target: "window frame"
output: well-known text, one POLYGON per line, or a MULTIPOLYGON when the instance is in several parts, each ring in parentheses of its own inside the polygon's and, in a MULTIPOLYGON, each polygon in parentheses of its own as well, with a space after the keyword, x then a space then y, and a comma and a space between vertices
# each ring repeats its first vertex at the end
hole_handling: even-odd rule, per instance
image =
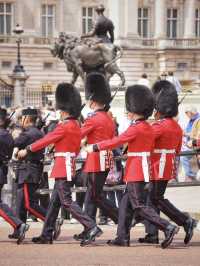
POLYGON ((86 34, 90 32, 91 31, 93 27, 93 23, 96 17, 95 14, 95 10, 96 6, 82 6, 81 10, 82 14, 81 12, 82 28, 82 34, 86 34), (88 16, 89 12, 89 8, 90 9, 92 10, 92 16, 88 16), (91 18, 91 29, 89 29, 89 21, 91 18), (86 11, 86 15, 82 15, 84 14, 83 10, 85 9, 86 11), (85 23, 84 21, 85 19, 85 23), (83 25, 84 23, 84 27, 83 25))
POLYGON ((200 38, 200 7, 196 7, 195 10, 195 36, 196 38, 200 38), (196 16, 196 12, 198 12, 198 16, 196 16))
POLYGON ((0 11, 0 16, 4 16, 3 17, 4 24, 3 33, 0 33, 0 35, 12 35, 13 25, 13 18, 14 10, 13 3, 11 2, 0 2, 0 4, 3 4, 3 12, 0 11), (9 16, 11 17, 10 22, 10 32, 7 31, 7 22, 6 17, 9 16), (9 12, 6 11, 6 5, 10 5, 11 7, 11 11, 9 12))
POLYGON ((150 14, 151 8, 149 7, 138 7, 138 34, 141 38, 146 39, 150 37, 150 14), (144 30, 144 22, 146 22, 147 28, 146 36, 145 37, 144 30), (147 15, 145 18, 144 14, 144 10, 147 10, 147 15), (140 12, 141 16, 139 16, 139 10, 141 10, 140 12), (139 30, 140 28, 140 32, 139 30))
POLYGON ((177 7, 168 7, 166 10, 166 35, 168 39, 174 39, 178 38, 178 32, 179 10, 177 7), (173 13, 175 9, 176 11, 176 17, 173 16, 173 13), (173 32, 174 34, 174 22, 176 26, 175 29, 175 36, 174 36, 173 32), (170 11, 170 17, 168 17, 168 11, 170 11), (169 24, 169 29, 168 26, 168 22, 169 24), (168 28, 169 30, 169 35, 168 32, 168 28))
POLYGON ((54 36, 55 29, 56 17, 56 5, 54 4, 48 4, 43 3, 41 6, 41 33, 42 37, 46 38, 50 38, 54 36), (49 18, 52 18, 52 31, 49 35, 49 24, 48 22, 49 18), (52 14, 48 14, 48 11, 49 7, 52 7, 52 14), (43 5, 45 8, 45 14, 43 14, 43 5), (43 27, 45 27, 45 32, 43 32, 43 27), (43 20, 43 18, 45 22, 44 23, 46 25, 43 25, 43 20))

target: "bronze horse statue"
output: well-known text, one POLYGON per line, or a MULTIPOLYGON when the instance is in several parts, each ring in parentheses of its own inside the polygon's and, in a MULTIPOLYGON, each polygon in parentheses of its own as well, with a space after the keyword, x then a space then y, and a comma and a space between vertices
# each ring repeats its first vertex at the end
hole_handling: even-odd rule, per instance
POLYGON ((124 73, 120 69, 116 63, 117 60, 121 58, 122 54, 122 48, 118 46, 111 43, 105 43, 100 39, 96 38, 92 38, 82 39, 69 34, 61 33, 58 39, 55 43, 53 48, 51 48, 51 52, 54 57, 58 57, 64 61, 69 72, 73 72, 71 83, 74 84, 77 80, 78 76, 80 76, 84 83, 86 74, 91 71, 99 71, 104 73, 107 80, 109 81, 112 76, 116 73, 120 78, 121 82, 118 86, 122 86, 125 84, 125 80, 124 73))

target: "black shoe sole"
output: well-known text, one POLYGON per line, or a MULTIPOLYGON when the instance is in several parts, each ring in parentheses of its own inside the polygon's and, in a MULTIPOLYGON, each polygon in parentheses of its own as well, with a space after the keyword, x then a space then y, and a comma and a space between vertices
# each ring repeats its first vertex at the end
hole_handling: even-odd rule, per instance
POLYGON ((53 244, 53 241, 51 240, 43 240, 33 241, 33 240, 31 241, 35 244, 53 244))
POLYGON ((96 238, 100 237, 103 233, 103 231, 99 231, 98 233, 89 240, 83 240, 80 244, 81 247, 87 246, 88 245, 95 241, 95 237, 96 238))
POLYGON ((193 236, 193 231, 194 229, 197 225, 196 221, 193 221, 192 224, 192 229, 191 233, 187 238, 187 233, 185 238, 184 241, 185 245, 189 244, 189 243, 191 240, 193 236))
POLYGON ((26 225, 23 232, 22 233, 19 237, 17 241, 18 246, 20 244, 21 244, 25 237, 25 233, 28 231, 30 226, 27 224, 26 225))
POLYGON ((109 246, 113 246, 124 247, 130 247, 130 243, 116 243, 111 240, 108 240, 107 243, 109 246))
POLYGON ((164 240, 161 244, 162 249, 164 249, 168 247, 171 243, 172 242, 175 235, 176 234, 179 232, 179 227, 176 227, 173 231, 170 237, 166 242, 164 240))

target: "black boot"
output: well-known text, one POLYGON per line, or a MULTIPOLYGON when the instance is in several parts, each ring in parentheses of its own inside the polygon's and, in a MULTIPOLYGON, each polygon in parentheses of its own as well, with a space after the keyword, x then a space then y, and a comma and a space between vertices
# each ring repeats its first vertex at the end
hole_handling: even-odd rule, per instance
POLYGON ((38 236, 40 237, 34 237, 32 238, 32 242, 36 244, 53 244, 53 240, 51 239, 44 238, 43 236, 38 236))
POLYGON ((96 226, 94 227, 90 230, 87 233, 86 237, 82 240, 80 245, 83 246, 84 246, 88 245, 94 241, 95 241, 95 238, 100 236, 103 232, 99 227, 96 226))
POLYGON ((130 240, 128 239, 121 239, 117 237, 113 240, 108 240, 107 243, 109 246, 120 246, 129 247, 130 245, 130 240))
POLYGON ((177 234, 179 230, 179 227, 175 226, 170 224, 170 226, 169 224, 164 232, 165 236, 165 240, 161 243, 161 247, 164 249, 168 247, 171 243, 176 233, 177 234))
POLYGON ((83 231, 79 234, 74 234, 73 238, 75 239, 73 240, 80 241, 81 241, 85 239, 87 235, 87 231, 83 230, 85 231, 83 231))
POLYGON ((144 243, 155 244, 159 244, 159 240, 157 235, 154 235, 148 234, 143 238, 139 238, 138 241, 140 243, 144 243))
POLYGON ((55 228, 53 235, 53 239, 56 240, 57 240, 61 232, 61 227, 64 221, 62 218, 58 218, 56 221, 55 228))
POLYGON ((194 229, 197 225, 197 221, 191 218, 188 218, 185 223, 184 228, 184 229, 186 233, 184 240, 184 243, 187 244, 189 243, 193 236, 193 231, 194 229))
POLYGON ((25 237, 26 230, 27 232, 29 228, 29 225, 24 223, 23 223, 19 226, 18 230, 18 234, 17 243, 18 245, 21 244, 25 237))
POLYGON ((8 235, 8 238, 11 239, 18 239, 19 235, 19 233, 17 229, 15 229, 13 233, 8 235))

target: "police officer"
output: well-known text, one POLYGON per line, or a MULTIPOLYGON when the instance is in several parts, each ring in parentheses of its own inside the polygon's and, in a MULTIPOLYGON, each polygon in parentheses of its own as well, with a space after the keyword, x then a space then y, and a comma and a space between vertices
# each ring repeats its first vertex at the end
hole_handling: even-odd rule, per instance
POLYGON ((87 34, 83 35, 82 38, 91 37, 95 36, 101 39, 103 42, 108 43, 113 43, 114 41, 114 26, 111 20, 104 16, 103 12, 104 13, 105 8, 101 3, 96 9, 96 11, 98 15, 98 17, 95 23, 93 30, 87 34), (108 32, 109 34, 109 35, 107 34, 108 32))
POLYGON ((6 128, 8 124, 9 119, 7 117, 7 113, 6 109, 4 109, 0 108, 0 148, 1 146, 0 153, 0 216, 1 216, 13 227, 16 232, 17 236, 17 243, 20 244, 24 238, 25 236, 25 232, 28 230, 29 226, 24 223, 18 218, 16 216, 11 208, 6 204, 2 202, 1 197, 1 192, 3 187, 7 182, 8 166, 8 162, 11 158, 13 150, 14 144, 13 138, 9 132, 6 128))
POLYGON ((83 246, 93 242, 98 235, 99 237, 102 233, 101 229, 97 227, 95 222, 81 210, 77 203, 72 200, 71 191, 72 183, 73 185, 72 178, 74 177, 75 169, 75 158, 79 152, 80 148, 81 136, 80 127, 77 119, 80 115, 81 107, 81 98, 79 93, 73 85, 66 83, 58 84, 56 91, 56 103, 57 109, 61 111, 61 120, 52 132, 49 133, 41 139, 26 147, 26 150, 19 151, 19 156, 22 157, 28 154, 35 154, 42 149, 50 144, 54 144, 55 148, 55 161, 51 176, 51 177, 55 179, 55 185, 52 194, 49 207, 42 232, 42 234, 38 237, 33 237, 32 242, 40 244, 48 244, 52 243, 53 231, 58 213, 61 206, 66 210, 70 212, 74 218, 78 220, 84 227, 85 231, 87 232, 86 237, 81 244, 83 246))
MULTIPOLYGON (((19 159, 17 168, 16 172, 17 190, 17 214, 20 219, 24 222, 26 222, 27 216, 27 212, 44 221, 45 220, 46 210, 38 204, 38 198, 36 192, 38 188, 43 169, 43 165, 42 161, 44 156, 44 150, 42 150, 33 154, 29 154, 23 159, 19 159)), ((43 137, 42 133, 35 125, 38 115, 37 109, 27 108, 22 111, 22 124, 23 130, 21 134, 14 140, 15 152, 16 156, 19 149, 24 149, 26 146, 31 144, 35 141, 43 137)))

